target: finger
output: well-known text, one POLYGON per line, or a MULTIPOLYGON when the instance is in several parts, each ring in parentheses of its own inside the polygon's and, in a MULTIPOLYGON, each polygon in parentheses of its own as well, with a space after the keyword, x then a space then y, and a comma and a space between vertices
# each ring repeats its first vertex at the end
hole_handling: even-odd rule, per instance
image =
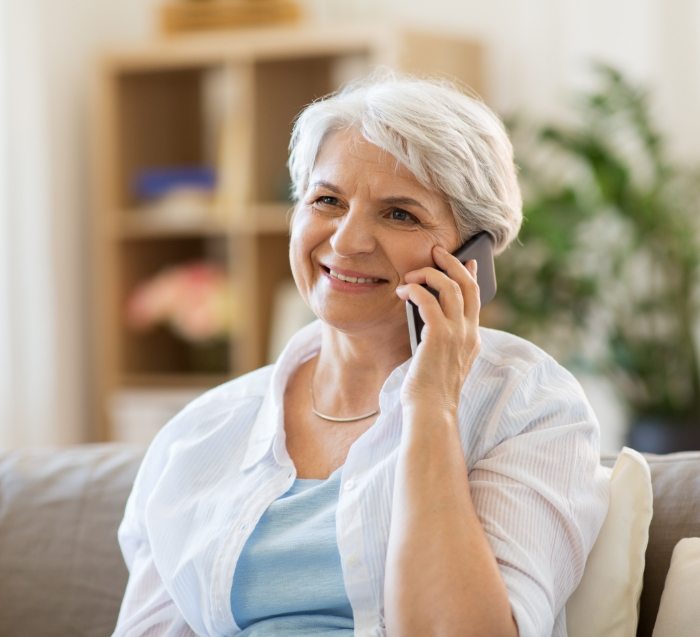
POLYGON ((433 248, 433 258, 438 268, 445 272, 449 277, 459 282, 471 278, 476 279, 475 272, 471 271, 468 264, 473 262, 476 267, 476 261, 473 259, 466 263, 462 263, 454 255, 450 253, 442 246, 435 245, 433 248))
POLYGON ((477 264, 476 260, 471 260, 465 265, 441 246, 435 246, 433 250, 433 257, 437 266, 444 270, 449 277, 457 282, 461 289, 464 300, 464 307, 465 315, 478 314, 480 310, 480 299, 479 288, 477 278, 477 264))
POLYGON ((444 312, 435 296, 428 290, 421 285, 417 284, 405 284, 397 287, 396 290, 397 295, 404 301, 411 301, 418 307, 420 316, 427 327, 430 324, 445 318, 444 312))
POLYGON ((438 301, 446 317, 453 320, 464 316, 464 300, 462 290, 459 284, 444 273, 432 267, 425 267, 406 274, 405 279, 407 283, 416 284, 427 285, 439 293, 438 301))

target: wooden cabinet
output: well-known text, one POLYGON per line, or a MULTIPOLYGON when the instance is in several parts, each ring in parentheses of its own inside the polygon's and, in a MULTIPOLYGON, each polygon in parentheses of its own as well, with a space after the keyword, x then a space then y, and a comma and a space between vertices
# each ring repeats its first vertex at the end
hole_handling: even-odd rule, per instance
POLYGON ((280 285, 290 278, 287 253, 287 217, 290 209, 287 149, 292 121, 304 105, 379 64, 419 73, 436 72, 459 79, 479 91, 481 87, 480 48, 473 42, 424 33, 376 28, 342 28, 308 25, 178 37, 110 51, 101 60, 98 72, 94 120, 92 234, 96 423, 93 438, 107 440, 125 438, 114 426, 114 397, 123 391, 158 392, 175 386, 193 393, 265 364, 275 295, 280 285), (209 372, 195 361, 198 348, 164 327, 141 332, 130 327, 125 318, 126 303, 138 284, 168 267, 196 261, 214 262, 228 274, 233 313, 224 339, 218 345, 218 359, 209 372), (216 175, 216 188, 205 206, 177 215, 141 197, 134 183, 146 170, 210 166, 216 175))

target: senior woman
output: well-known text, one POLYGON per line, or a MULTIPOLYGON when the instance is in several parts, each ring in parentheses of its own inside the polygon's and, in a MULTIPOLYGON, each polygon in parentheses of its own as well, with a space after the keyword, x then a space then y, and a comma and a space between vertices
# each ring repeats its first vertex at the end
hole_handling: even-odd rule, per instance
POLYGON ((298 291, 319 319, 294 336, 275 364, 215 388, 188 406, 159 433, 146 455, 129 500, 119 536, 130 576, 115 635, 476 635, 480 637, 566 635, 564 603, 576 587, 607 508, 606 478, 598 463, 598 424, 577 382, 547 354, 515 336, 479 327, 480 300, 475 262, 461 264, 450 252, 476 233, 487 231, 499 253, 515 238, 521 222, 521 202, 509 141, 499 120, 486 106, 446 83, 395 76, 358 83, 306 108, 295 123, 289 163, 296 203, 291 222, 290 261, 298 291), (405 308, 409 299, 417 305, 425 324, 420 345, 411 357, 405 308))

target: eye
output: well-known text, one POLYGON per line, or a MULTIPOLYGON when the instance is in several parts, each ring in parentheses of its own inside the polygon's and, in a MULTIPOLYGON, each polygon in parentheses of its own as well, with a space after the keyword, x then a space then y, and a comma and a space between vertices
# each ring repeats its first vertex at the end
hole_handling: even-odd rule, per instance
POLYGON ((338 206, 338 200, 336 197, 323 195, 317 198, 314 202, 315 204, 325 206, 338 206))
POLYGON ((388 214, 390 219, 409 224, 415 224, 419 223, 418 218, 413 215, 405 210, 397 208, 393 208, 388 214))

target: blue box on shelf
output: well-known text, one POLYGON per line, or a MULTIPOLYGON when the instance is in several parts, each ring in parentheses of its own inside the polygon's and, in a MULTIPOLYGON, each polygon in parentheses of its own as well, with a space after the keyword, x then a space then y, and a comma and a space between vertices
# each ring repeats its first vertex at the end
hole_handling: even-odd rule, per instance
POLYGON ((204 192, 213 192, 216 187, 216 172, 214 168, 205 166, 179 167, 165 167, 142 169, 136 175, 133 181, 133 188, 135 195, 141 199, 151 200, 160 198, 177 190, 200 190, 204 192))

